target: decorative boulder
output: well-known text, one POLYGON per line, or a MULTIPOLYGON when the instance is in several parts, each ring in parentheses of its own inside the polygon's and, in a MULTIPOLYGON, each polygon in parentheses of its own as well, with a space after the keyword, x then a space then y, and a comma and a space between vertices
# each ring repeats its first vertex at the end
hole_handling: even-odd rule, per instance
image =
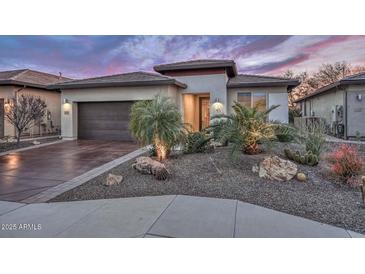
POLYGON ((104 185, 109 186, 115 185, 119 185, 122 181, 123 180, 123 176, 117 175, 110 173, 109 173, 107 177, 107 179, 104 183, 104 185))
POLYGON ((37 145, 41 144, 39 141, 35 140, 34 142, 33 140, 33 145, 37 145))
POLYGON ((268 157, 266 158, 260 163, 259 168, 259 177, 278 181, 288 181, 290 180, 296 175, 297 171, 297 165, 289 161, 279 158, 281 157, 275 156, 271 156, 273 157, 268 157))
POLYGON ((166 166, 158 161, 154 160, 149 157, 145 157, 143 156, 137 158, 135 163, 131 166, 140 172, 140 173, 145 174, 152 174, 156 179, 161 180, 165 180, 168 178, 169 174, 168 169, 167 171, 166 166))

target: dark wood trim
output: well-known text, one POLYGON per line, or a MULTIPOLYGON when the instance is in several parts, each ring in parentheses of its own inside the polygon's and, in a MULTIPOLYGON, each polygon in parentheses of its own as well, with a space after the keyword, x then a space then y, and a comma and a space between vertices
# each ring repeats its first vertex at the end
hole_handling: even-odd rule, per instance
POLYGON ((188 76, 201 75, 220 74, 224 74, 226 73, 226 69, 223 69, 219 68, 217 69, 201 69, 187 70, 183 70, 167 71, 163 73, 164 75, 171 76, 188 76))

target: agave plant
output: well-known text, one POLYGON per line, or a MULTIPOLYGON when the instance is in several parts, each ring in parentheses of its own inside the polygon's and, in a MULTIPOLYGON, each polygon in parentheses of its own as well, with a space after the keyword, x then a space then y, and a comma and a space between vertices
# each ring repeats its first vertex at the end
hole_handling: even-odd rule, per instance
POLYGON ((274 125, 268 122, 268 114, 279 106, 272 106, 268 110, 263 112, 258 110, 256 107, 252 108, 244 106, 237 102, 235 102, 233 106, 234 113, 230 115, 221 115, 213 117, 214 121, 219 118, 218 122, 213 123, 213 131, 216 138, 219 142, 230 142, 232 146, 232 155, 238 151, 242 151, 248 154, 256 154, 260 152, 260 143, 271 140, 275 138, 275 132, 274 125))
POLYGON ((156 149, 156 152, 159 160, 164 160, 168 155, 172 147, 182 141, 185 134, 185 127, 182 121, 181 115, 176 106, 168 97, 157 95, 152 100, 146 101, 140 101, 133 104, 131 111, 130 130, 134 137, 144 145, 153 144, 156 149))

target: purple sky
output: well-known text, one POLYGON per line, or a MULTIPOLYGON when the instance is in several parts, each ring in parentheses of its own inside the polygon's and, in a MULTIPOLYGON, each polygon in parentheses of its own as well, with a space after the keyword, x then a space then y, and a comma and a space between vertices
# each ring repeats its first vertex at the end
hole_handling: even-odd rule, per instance
POLYGON ((75 78, 89 77, 140 70, 151 71, 153 66, 159 64, 193 59, 220 58, 235 59, 240 73, 247 73, 280 75, 283 71, 290 69, 297 71, 311 71, 317 68, 321 63, 332 63, 338 61, 346 61, 356 65, 365 65, 365 36, 0 36, 0 70, 28 68, 56 74, 61 71, 64 76, 75 78))

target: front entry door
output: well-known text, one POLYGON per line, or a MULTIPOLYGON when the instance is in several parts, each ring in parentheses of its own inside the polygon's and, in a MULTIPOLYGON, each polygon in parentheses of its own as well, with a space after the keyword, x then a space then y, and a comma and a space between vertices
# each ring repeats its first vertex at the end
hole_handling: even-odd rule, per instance
POLYGON ((201 130, 209 126, 210 122, 210 98, 208 97, 199 97, 199 130, 201 130))

